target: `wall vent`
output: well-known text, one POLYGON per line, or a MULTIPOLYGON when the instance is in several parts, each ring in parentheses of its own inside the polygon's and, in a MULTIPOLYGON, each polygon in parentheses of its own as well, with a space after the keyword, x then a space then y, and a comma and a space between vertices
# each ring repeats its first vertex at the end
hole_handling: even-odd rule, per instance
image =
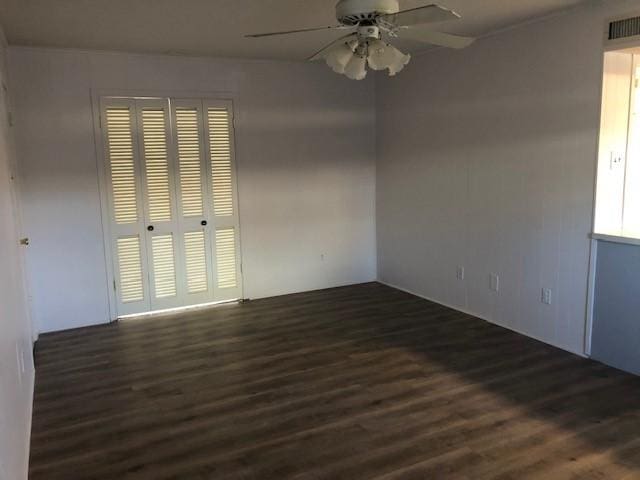
POLYGON ((614 21, 609 24, 609 31, 608 40, 614 40, 636 36, 640 36, 640 16, 622 20, 614 21))

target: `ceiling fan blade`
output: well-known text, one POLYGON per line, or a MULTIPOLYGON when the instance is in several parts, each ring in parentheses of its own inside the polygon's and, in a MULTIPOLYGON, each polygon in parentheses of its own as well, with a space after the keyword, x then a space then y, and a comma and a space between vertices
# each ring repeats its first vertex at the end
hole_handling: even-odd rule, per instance
POLYGON ((409 26, 433 23, 459 19, 461 16, 453 11, 438 5, 433 4, 427 6, 401 11, 394 14, 385 15, 378 17, 383 21, 398 26, 409 26))
POLYGON ((331 30, 340 30, 344 29, 351 28, 343 25, 337 26, 329 26, 316 28, 302 29, 286 31, 254 34, 246 35, 245 34, 245 38, 258 38, 274 36, 293 34, 300 33, 320 31, 331 30))
POLYGON ((336 45, 340 43, 345 42, 346 43, 348 39, 353 38, 357 38, 357 34, 353 33, 343 36, 327 45, 313 55, 307 60, 311 62, 319 60, 323 58, 324 53, 336 45))
POLYGON ((457 49, 465 48, 472 44, 475 40, 475 38, 460 36, 426 29, 414 28, 402 28, 397 31, 397 37, 411 39, 438 46, 457 49))

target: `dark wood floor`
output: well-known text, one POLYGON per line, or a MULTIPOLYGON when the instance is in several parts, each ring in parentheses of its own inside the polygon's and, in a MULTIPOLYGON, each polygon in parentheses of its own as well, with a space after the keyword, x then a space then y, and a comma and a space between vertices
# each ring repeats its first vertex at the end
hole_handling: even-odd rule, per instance
POLYGON ((405 479, 640 479, 640 379, 569 354, 468 316, 375 283, 250 302, 186 315, 142 320, 43 336, 37 345, 37 374, 31 460, 31 480, 200 479, 405 479))

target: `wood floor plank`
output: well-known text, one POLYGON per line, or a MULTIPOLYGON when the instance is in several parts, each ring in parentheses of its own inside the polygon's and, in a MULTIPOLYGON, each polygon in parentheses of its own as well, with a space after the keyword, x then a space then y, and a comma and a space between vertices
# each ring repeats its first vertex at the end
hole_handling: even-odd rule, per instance
POLYGON ((640 479, 640 379, 586 360, 464 314, 375 283, 272 298, 177 315, 168 315, 45 335, 36 344, 37 369, 30 469, 31 480, 99 480, 374 479, 380 480, 445 479, 473 480, 494 479, 640 479))

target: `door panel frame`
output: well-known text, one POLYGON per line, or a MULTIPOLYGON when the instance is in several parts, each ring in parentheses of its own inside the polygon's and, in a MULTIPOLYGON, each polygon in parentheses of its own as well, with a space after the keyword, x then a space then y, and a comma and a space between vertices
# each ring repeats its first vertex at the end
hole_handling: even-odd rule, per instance
MULTIPOLYGON (((213 257, 213 276, 215 301, 225 301, 242 297, 243 287, 241 243, 240 238, 239 203, 238 194, 235 116, 233 101, 218 99, 203 99, 203 116, 205 133, 209 131, 209 125, 208 112, 209 108, 226 108, 230 114, 230 144, 232 161, 231 170, 233 190, 232 188, 234 211, 232 217, 215 216, 215 211, 210 212, 214 220, 215 230, 211 232, 213 257), (218 285, 217 272, 217 252, 215 246, 216 230, 226 228, 234 228, 235 232, 236 266, 236 278, 237 284, 235 288, 220 289, 218 285)), ((208 195, 212 195, 213 191, 212 179, 210 137, 205 135, 205 160, 207 172, 207 181, 208 195)))
MULTIPOLYGON (((112 250, 111 213, 110 208, 111 204, 109 186, 105 164, 105 149, 103 128, 101 123, 103 118, 102 105, 102 98, 129 100, 148 99, 164 99, 168 98, 172 101, 198 99, 204 102, 229 102, 232 115, 232 148, 234 152, 234 161, 232 167, 232 174, 235 180, 234 199, 238 217, 236 239, 238 286, 235 290, 236 296, 227 300, 244 299, 243 284, 241 224, 241 206, 239 202, 239 191, 238 166, 241 160, 236 143, 237 134, 237 124, 240 100, 236 91, 211 91, 207 92, 170 90, 90 89, 90 93, 92 108, 94 132, 95 159, 99 190, 101 219, 103 238, 103 248, 105 267, 105 295, 109 308, 109 321, 116 321, 127 314, 118 310, 118 304, 115 286, 116 278, 115 257, 112 250)), ((214 264, 212 264, 212 286, 215 282, 215 275, 214 264)), ((213 245, 208 245, 209 251, 213 251, 213 245)), ((209 235, 211 243, 214 235, 209 235)), ((207 117, 203 109, 203 117, 207 117)))
POLYGON ((183 274, 184 268, 179 251, 179 224, 177 204, 174 200, 176 189, 175 175, 171 175, 175 170, 175 161, 173 143, 171 132, 171 116, 169 99, 135 99, 139 135, 138 140, 141 176, 142 176, 143 209, 145 213, 143 234, 146 238, 147 250, 149 261, 147 265, 149 282, 150 307, 152 311, 176 308, 182 305, 183 299, 179 280, 183 274), (162 110, 165 128, 165 141, 167 156, 167 170, 170 207, 170 220, 151 220, 150 211, 146 163, 146 154, 144 142, 144 134, 143 113, 145 109, 152 110, 162 110), (153 237, 171 236, 174 273, 175 296, 158 299, 155 294, 155 283, 156 275, 153 266, 153 237), (152 231, 147 230, 152 226, 152 231))
MULTIPOLYGON (((182 251, 185 252, 184 245, 184 233, 203 231, 205 238, 205 254, 207 266, 207 275, 208 291, 192 294, 188 290, 188 285, 183 295, 189 304, 197 303, 204 304, 214 302, 215 286, 213 277, 215 257, 211 238, 213 214, 211 204, 208 200, 209 184, 207 165, 207 152, 205 144, 206 128, 203 100, 198 98, 174 98, 170 100, 172 107, 172 118, 173 126, 177 125, 176 112, 178 108, 196 109, 199 122, 199 135, 202 184, 202 201, 203 215, 199 217, 185 217, 183 211, 177 135, 177 126, 174 130, 174 157, 177 161, 176 194, 176 204, 180 222, 183 223, 182 234, 178 240, 182 246, 182 251), (200 225, 203 218, 209 222, 206 226, 200 225)), ((184 270, 186 276, 186 256, 184 270)))
MULTIPOLYGON (((137 206, 137 223, 113 227, 110 219, 114 217, 113 199, 111 185, 111 173, 107 153, 107 132, 105 128, 100 131, 100 137, 103 143, 102 156, 102 171, 104 179, 104 190, 106 194, 106 201, 102 215, 102 219, 106 219, 109 223, 110 232, 105 247, 112 257, 114 247, 118 237, 138 237, 139 241, 144 299, 138 302, 126 304, 119 302, 118 298, 114 295, 115 302, 113 305, 122 315, 126 315, 141 308, 150 308, 150 290, 148 281, 147 260, 146 236, 139 234, 144 226, 145 216, 143 201, 143 174, 141 170, 141 163, 138 158, 140 150, 139 145, 138 125, 135 104, 135 100, 121 98, 111 100, 108 106, 128 108, 130 121, 131 131, 137 206)), ((119 277, 119 264, 114 256, 112 266, 113 277, 109 285, 113 285, 114 294, 119 277)), ((107 105, 101 102, 100 108, 101 119, 105 119, 107 105)))

